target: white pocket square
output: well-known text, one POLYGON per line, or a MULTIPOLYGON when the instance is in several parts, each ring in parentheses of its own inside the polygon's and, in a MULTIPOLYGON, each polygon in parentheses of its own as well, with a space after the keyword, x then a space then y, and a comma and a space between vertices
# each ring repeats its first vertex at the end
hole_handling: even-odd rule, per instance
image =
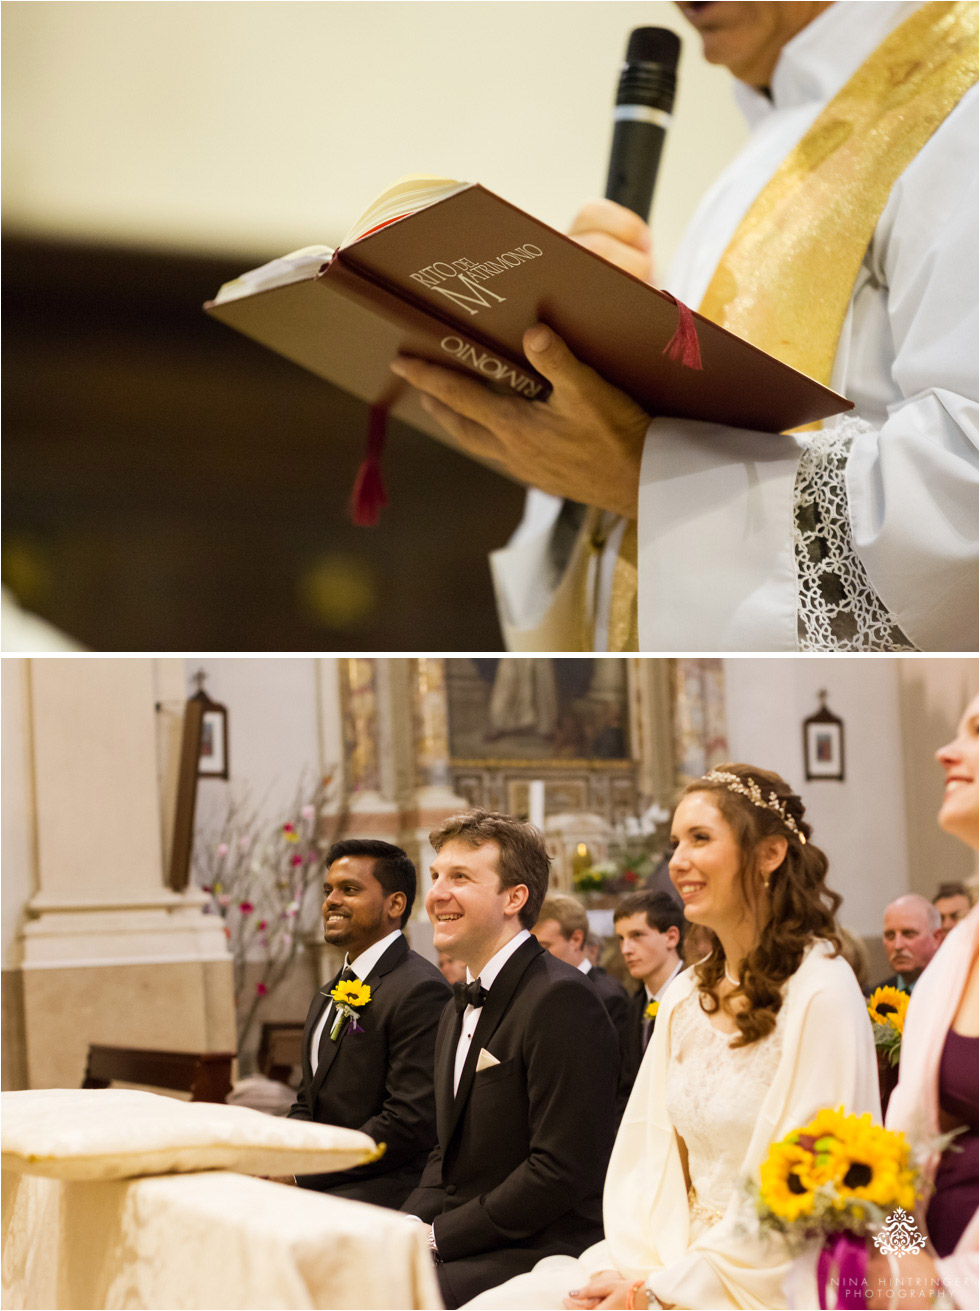
POLYGON ((480 1072, 484 1070, 500 1064, 499 1060, 492 1055, 488 1050, 484 1048, 480 1052, 477 1063, 476 1072, 480 1072))

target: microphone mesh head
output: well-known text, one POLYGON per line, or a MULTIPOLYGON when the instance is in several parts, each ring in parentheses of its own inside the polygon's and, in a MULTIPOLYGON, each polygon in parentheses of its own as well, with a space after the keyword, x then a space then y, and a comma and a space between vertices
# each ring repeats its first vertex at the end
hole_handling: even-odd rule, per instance
POLYGON ((630 35, 625 60, 626 64, 641 63, 650 63, 657 64, 672 70, 676 68, 678 62, 681 44, 679 36, 670 29, 655 27, 641 27, 633 30, 630 35))

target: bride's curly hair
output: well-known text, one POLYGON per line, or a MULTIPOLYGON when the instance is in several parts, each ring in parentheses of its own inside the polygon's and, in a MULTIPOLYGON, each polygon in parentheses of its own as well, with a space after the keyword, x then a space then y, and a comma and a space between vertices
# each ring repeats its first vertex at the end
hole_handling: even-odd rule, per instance
MULTIPOLYGON (((749 913, 758 916, 761 930, 756 944, 739 966, 740 986, 730 996, 744 995, 749 1005, 743 1010, 730 1010, 739 1031, 730 1046, 743 1047, 770 1034, 783 1001, 782 987, 801 964, 805 952, 817 938, 830 942, 839 954, 842 945, 835 917, 843 898, 825 885, 828 863, 825 854, 810 841, 811 827, 804 818, 804 802, 778 774, 741 763, 717 765, 713 771, 733 775, 748 788, 755 782, 765 800, 773 793, 789 824, 775 809, 755 804, 725 781, 705 776, 687 785, 680 797, 706 792, 732 829, 740 851, 739 886, 749 913), (759 843, 773 835, 787 838, 786 856, 765 882, 758 864, 759 843)), ((702 1008, 711 1015, 723 1004, 716 993, 725 971, 725 955, 718 937, 710 931, 711 951, 695 967, 702 1008)))

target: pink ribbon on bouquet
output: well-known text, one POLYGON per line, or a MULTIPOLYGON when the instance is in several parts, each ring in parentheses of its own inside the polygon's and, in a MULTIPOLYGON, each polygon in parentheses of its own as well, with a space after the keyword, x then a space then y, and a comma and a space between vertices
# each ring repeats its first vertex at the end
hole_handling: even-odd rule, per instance
POLYGON ((864 1280, 868 1257, 865 1241, 851 1233, 839 1233, 828 1237, 819 1255, 816 1274, 821 1311, 827 1311, 831 1304, 828 1300, 828 1290, 831 1277, 836 1270, 838 1284, 838 1295, 832 1305, 837 1308, 851 1309, 865 1307, 864 1280))

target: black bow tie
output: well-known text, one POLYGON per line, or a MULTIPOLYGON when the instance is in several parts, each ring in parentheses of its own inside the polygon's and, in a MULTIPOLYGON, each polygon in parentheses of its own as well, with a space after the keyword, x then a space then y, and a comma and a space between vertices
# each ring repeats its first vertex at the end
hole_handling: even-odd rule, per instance
POLYGON ((469 1005, 479 1009, 483 1006, 488 994, 487 990, 481 986, 479 978, 468 984, 458 982, 454 984, 454 1001, 457 1014, 461 1014, 469 1005))

